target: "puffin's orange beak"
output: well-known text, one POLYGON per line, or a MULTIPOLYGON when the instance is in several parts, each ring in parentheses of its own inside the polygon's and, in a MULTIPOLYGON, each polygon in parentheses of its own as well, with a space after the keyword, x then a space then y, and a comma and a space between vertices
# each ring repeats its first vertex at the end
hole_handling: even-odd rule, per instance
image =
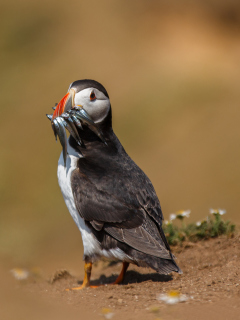
POLYGON ((52 120, 57 117, 59 116, 66 111, 70 110, 74 105, 75 90, 74 89, 70 89, 67 93, 61 100, 58 104, 53 114, 52 119, 52 120))

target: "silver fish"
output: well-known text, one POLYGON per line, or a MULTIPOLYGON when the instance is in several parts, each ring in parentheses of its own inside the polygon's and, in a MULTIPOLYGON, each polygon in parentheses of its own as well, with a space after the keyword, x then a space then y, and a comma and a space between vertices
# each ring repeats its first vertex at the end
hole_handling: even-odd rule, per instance
POLYGON ((73 136, 77 143, 80 145, 82 144, 82 141, 75 126, 75 124, 73 120, 71 119, 70 114, 66 112, 67 113, 62 113, 61 116, 65 121, 64 125, 72 136, 73 136))
POLYGON ((74 122, 71 118, 72 117, 70 117, 66 119, 66 121, 71 128, 73 132, 73 134, 72 134, 76 141, 79 145, 82 145, 82 141, 79 135, 74 122))
POLYGON ((65 128, 69 131, 70 135, 74 136, 73 137, 80 146, 82 145, 82 142, 80 138, 76 129, 75 125, 70 122, 69 119, 63 119, 61 120, 65 128))
POLYGON ((53 123, 58 136, 63 149, 63 154, 64 164, 66 167, 67 151, 67 137, 64 125, 64 119, 60 118, 62 117, 58 117, 53 120, 53 123))
POLYGON ((83 128, 79 119, 78 120, 74 114, 71 114, 71 118, 74 122, 75 125, 82 130, 83 130, 83 128))
POLYGON ((54 115, 50 115, 46 114, 47 118, 51 121, 51 125, 53 130, 56 141, 57 141, 57 132, 55 126, 51 120, 52 120, 52 116, 54 115))
POLYGON ((103 136, 101 131, 93 121, 84 109, 77 107, 75 107, 76 112, 74 114, 77 118, 81 120, 88 125, 91 130, 107 145, 107 143, 103 136))
MULTIPOLYGON (((91 130, 107 145, 107 143, 105 140, 101 131, 88 114, 84 109, 76 106, 70 110, 63 113, 59 116, 53 119, 52 120, 53 115, 47 115, 48 119, 51 121, 51 125, 57 142, 57 137, 58 137, 63 149, 63 154, 64 164, 66 167, 67 153, 67 137, 65 127, 76 141, 80 147, 83 143, 79 134, 77 128, 83 129, 81 122, 85 123, 89 128, 91 130)), ((79 151, 80 153, 80 148, 79 151)))
POLYGON ((57 137, 58 135, 54 124, 51 122, 52 130, 53 130, 56 142, 57 142, 57 137))
POLYGON ((64 112, 65 113, 62 113, 60 117, 65 118, 63 119, 68 119, 70 115, 68 113, 64 112))

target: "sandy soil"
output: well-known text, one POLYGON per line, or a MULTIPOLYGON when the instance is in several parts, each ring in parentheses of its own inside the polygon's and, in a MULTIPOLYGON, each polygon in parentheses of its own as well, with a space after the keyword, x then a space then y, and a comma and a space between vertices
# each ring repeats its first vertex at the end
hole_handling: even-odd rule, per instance
MULTIPOLYGON (((56 271, 49 278, 33 277, 26 282, 22 283, 17 282, 18 292, 22 299, 25 294, 27 295, 24 316, 31 305, 33 310, 30 314, 36 318, 36 312, 40 318, 51 318, 66 319, 71 315, 71 319, 83 319, 88 318, 93 319, 104 318, 102 309, 106 308, 113 314, 112 319, 196 319, 240 319, 240 280, 239 276, 240 236, 238 235, 231 239, 224 237, 197 243, 187 243, 173 250, 179 264, 183 271, 182 275, 174 274, 167 276, 157 274, 148 269, 138 268, 134 266, 130 267, 123 284, 118 286, 106 285, 100 286, 96 289, 89 288, 79 291, 68 291, 64 289, 80 285, 82 279, 77 278, 69 274, 56 271), (188 297, 187 301, 170 306, 161 301, 157 300, 157 295, 165 293, 171 290, 177 290, 188 297), (48 311, 43 315, 44 309, 48 311), (37 301, 38 305, 33 308, 37 301), (40 314, 37 310, 41 310, 40 314)), ((92 285, 113 282, 121 269, 121 263, 113 264, 106 262, 99 262, 92 270, 92 285)), ((18 310, 15 303, 15 311, 18 310)))

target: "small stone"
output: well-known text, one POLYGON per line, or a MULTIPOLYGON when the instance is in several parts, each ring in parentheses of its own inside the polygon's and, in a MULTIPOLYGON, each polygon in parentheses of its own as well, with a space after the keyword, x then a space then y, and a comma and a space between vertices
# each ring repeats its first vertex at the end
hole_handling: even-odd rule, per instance
POLYGON ((123 299, 118 299, 118 303, 121 304, 123 303, 123 299))

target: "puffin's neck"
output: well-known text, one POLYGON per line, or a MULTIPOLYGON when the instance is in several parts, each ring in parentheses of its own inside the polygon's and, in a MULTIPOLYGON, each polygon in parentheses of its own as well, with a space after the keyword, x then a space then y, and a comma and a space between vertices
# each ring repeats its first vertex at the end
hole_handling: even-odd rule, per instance
POLYGON ((83 141, 83 145, 81 146, 78 145, 74 138, 70 135, 69 139, 69 143, 71 147, 75 149, 76 151, 80 151, 83 154, 84 158, 93 157, 95 156, 98 157, 102 154, 115 155, 124 150, 121 144, 113 131, 112 127, 108 128, 104 128, 103 135, 106 141, 107 145, 106 146, 99 137, 87 127, 84 126, 83 130, 79 129, 78 128, 79 135, 82 141, 83 141))
POLYGON ((77 128, 79 135, 83 142, 83 146, 79 146, 73 137, 70 134, 69 142, 70 146, 74 148, 76 151, 80 151, 83 154, 84 158, 90 158, 108 155, 112 155, 112 156, 116 155, 120 153, 126 153, 118 139, 114 133, 112 127, 112 113, 110 109, 107 116, 102 122, 97 124, 98 128, 102 131, 103 136, 106 141, 107 145, 105 145, 103 141, 91 130, 90 131, 89 127, 83 124, 83 130, 77 128))

